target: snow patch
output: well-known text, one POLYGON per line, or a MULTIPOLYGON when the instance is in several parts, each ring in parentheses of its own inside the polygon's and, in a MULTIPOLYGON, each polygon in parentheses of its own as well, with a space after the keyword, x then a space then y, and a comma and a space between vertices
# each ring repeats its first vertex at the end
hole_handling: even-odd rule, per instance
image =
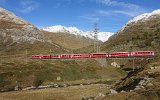
POLYGON ((129 21, 128 20, 127 24, 122 27, 121 31, 123 31, 127 26, 128 25, 132 23, 136 23, 140 21, 143 21, 141 22, 148 20, 153 16, 158 15, 160 15, 160 9, 156 9, 158 10, 154 10, 153 12, 149 13, 145 13, 135 17, 129 21))
POLYGON ((149 13, 145 13, 133 18, 133 19, 128 22, 128 24, 134 22, 136 22, 143 19, 144 20, 146 20, 150 17, 155 15, 160 14, 160 9, 156 10, 152 11, 154 12, 149 13))
MULTIPOLYGON (((55 26, 47 27, 42 29, 42 30, 50 32, 58 33, 59 32, 65 33, 72 34, 80 36, 85 36, 83 37, 94 39, 94 33, 92 32, 87 32, 89 31, 85 32, 81 30, 76 27, 66 27, 61 25, 57 25, 55 26)), ((99 32, 97 35, 99 36, 97 37, 98 39, 99 40, 103 42, 107 41, 109 37, 113 35, 115 33, 107 32, 99 32)))

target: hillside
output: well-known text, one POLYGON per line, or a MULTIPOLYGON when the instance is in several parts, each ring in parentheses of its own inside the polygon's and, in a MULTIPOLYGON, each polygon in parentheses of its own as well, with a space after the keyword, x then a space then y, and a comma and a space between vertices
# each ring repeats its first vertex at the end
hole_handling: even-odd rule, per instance
POLYGON ((45 37, 52 42, 53 42, 60 45, 65 48, 68 49, 70 49, 72 53, 72 50, 74 50, 88 46, 93 45, 94 43, 94 41, 98 44, 102 44, 102 42, 100 41, 96 41, 94 40, 89 38, 78 36, 80 35, 68 34, 61 32, 53 32, 41 31, 43 32, 45 37))
POLYGON ((123 26, 121 30, 111 37, 110 36, 109 40, 102 45, 101 46, 102 50, 107 52, 114 51, 143 51, 152 50, 156 52, 156 57, 152 59, 136 58, 134 60, 134 65, 135 69, 134 71, 132 70, 133 66, 133 59, 127 59, 122 61, 120 60, 116 60, 116 62, 120 65, 123 70, 127 70, 129 71, 128 75, 124 78, 123 78, 112 87, 113 91, 112 92, 108 92, 107 95, 101 100, 114 100, 118 99, 122 100, 127 99, 139 100, 144 99, 150 99, 159 100, 160 96, 159 93, 160 87, 159 89, 160 84, 159 83, 160 65, 159 60, 160 62, 160 55, 159 57, 160 47, 160 10, 156 10, 150 13, 146 13, 138 16, 129 21, 126 25, 123 26))
POLYGON ((160 57, 159 59, 160 45, 160 10, 153 11, 152 13, 149 13, 138 16, 129 21, 121 30, 114 35, 106 42, 101 45, 99 44, 102 52, 121 51, 131 51, 152 50, 156 51, 156 55, 159 55, 154 59, 136 59, 133 61, 133 59, 85 59, 63 60, 34 60, 30 59, 32 54, 46 54, 53 53, 53 54, 77 52, 93 52, 93 40, 86 38, 78 37, 72 34, 69 35, 62 32, 55 33, 53 32, 48 32, 40 30, 28 22, 18 17, 14 14, 1 8, 0 11, 2 14, 0 18, 0 40, 1 38, 0 45, 1 49, 0 50, 0 92, 9 91, 13 91, 17 89, 23 89, 26 87, 37 87, 40 85, 54 85, 55 87, 50 89, 23 91, 18 91, 5 93, 1 93, 0 99, 8 99, 10 100, 19 96, 19 99, 29 99, 27 98, 36 99, 34 98, 40 99, 42 95, 44 100, 45 99, 55 98, 60 99, 72 99, 72 95, 76 99, 84 99, 89 97, 92 98, 99 98, 103 100, 113 99, 117 100, 118 99, 140 99, 138 100, 151 98, 159 99, 159 93, 160 87, 159 80, 160 70, 159 65, 160 57), (133 72, 133 63, 135 68, 133 72), (117 66, 121 68, 113 68, 117 66), (34 93, 34 97, 33 97, 32 93, 34 93), (100 94, 97 96, 98 92, 100 94))
POLYGON ((159 51, 160 49, 160 29, 160 10, 156 10, 151 13, 149 13, 141 15, 138 16, 129 21, 126 25, 124 25, 122 29, 110 38, 107 42, 102 45, 103 50, 106 51, 116 51, 120 50, 123 51, 123 50, 127 51, 146 50, 150 50, 159 51))
POLYGON ((101 61, 94 59, 67 60, 35 60, 31 59, 31 55, 42 54, 56 54, 69 53, 73 50, 70 49, 75 49, 92 44, 94 40, 85 38, 80 37, 80 38, 73 35, 67 35, 63 33, 57 33, 45 32, 40 30, 32 24, 17 16, 13 13, 6 10, 0 7, 0 70, 0 92, 7 91, 13 91, 16 86, 21 87, 31 86, 35 86, 43 84, 50 84, 56 82, 66 82, 78 80, 80 81, 79 84, 84 80, 93 80, 97 82, 101 80, 105 81, 108 77, 110 80, 120 78, 125 75, 117 69, 110 67, 106 68, 104 64, 104 60, 101 64, 101 61), (57 80, 57 76, 61 78, 60 80, 57 80))

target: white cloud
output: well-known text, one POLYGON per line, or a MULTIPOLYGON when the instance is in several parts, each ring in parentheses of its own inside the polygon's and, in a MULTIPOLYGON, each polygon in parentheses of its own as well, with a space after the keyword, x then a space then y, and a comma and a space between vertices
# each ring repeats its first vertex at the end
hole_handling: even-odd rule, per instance
POLYGON ((0 3, 3 3, 7 0, 0 0, 0 3))
POLYGON ((22 7, 20 11, 20 12, 25 13, 29 13, 33 11, 39 7, 39 3, 36 2, 31 0, 24 0, 26 1, 22 0, 20 2, 20 4, 22 7))
POLYGON ((90 16, 79 16, 79 18, 85 20, 89 22, 95 23, 99 21, 99 18, 98 17, 90 16))
POLYGON ((99 2, 109 6, 120 6, 128 8, 139 8, 139 6, 134 4, 124 2, 120 2, 112 0, 96 0, 99 2))
POLYGON ((132 17, 136 16, 142 13, 144 13, 144 11, 140 11, 132 10, 133 11, 129 10, 99 10, 98 13, 99 16, 109 16, 115 14, 122 14, 127 16, 132 17))
POLYGON ((108 11, 102 10, 99 11, 99 14, 109 15, 110 14, 122 14, 126 15, 130 17, 133 17, 145 12, 145 9, 141 7, 138 5, 124 2, 120 2, 113 0, 97 0, 98 2, 104 4, 108 6, 117 6, 122 8, 119 10, 112 10, 108 11))
POLYGON ((132 10, 133 11, 129 10, 122 10, 124 11, 120 10, 117 10, 113 11, 113 13, 122 14, 126 15, 130 17, 133 17, 138 15, 145 12, 142 11, 138 11, 132 10))
POLYGON ((71 4, 72 2, 72 0, 54 0, 54 2, 53 7, 56 8, 60 8, 65 7, 71 4))
POLYGON ((97 15, 102 16, 106 16, 111 15, 112 12, 111 11, 99 10, 97 15))
POLYGON ((6 0, 0 0, 0 2, 4 2, 6 0))

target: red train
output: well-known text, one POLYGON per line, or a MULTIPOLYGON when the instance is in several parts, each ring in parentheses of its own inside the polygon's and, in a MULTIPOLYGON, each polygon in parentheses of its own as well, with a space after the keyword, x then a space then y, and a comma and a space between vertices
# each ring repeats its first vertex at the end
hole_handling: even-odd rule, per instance
POLYGON ((130 56, 131 55, 133 57, 151 57, 155 56, 155 52, 153 51, 144 51, 146 52, 142 51, 137 51, 139 52, 131 52, 130 56))
POLYGON ((130 52, 110 52, 112 53, 108 53, 108 57, 111 58, 126 57, 129 57, 130 56, 130 52))
POLYGON ((73 58, 71 59, 82 58, 105 58, 109 56, 105 53, 97 53, 95 54, 67 54, 53 55, 32 55, 32 59, 70 59, 73 58))
POLYGON ((84 58, 118 58, 133 57, 153 57, 155 56, 155 52, 153 51, 138 51, 136 52, 115 52, 105 53, 101 53, 85 54, 67 54, 51 55, 32 55, 32 59, 69 59, 84 58))

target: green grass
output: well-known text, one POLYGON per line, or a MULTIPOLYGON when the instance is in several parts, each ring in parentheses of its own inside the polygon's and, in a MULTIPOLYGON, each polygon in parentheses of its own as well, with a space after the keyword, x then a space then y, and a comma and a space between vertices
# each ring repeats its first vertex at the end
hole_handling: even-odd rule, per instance
MULTIPOLYGON (((71 35, 73 34, 63 33, 56 33, 43 31, 44 35, 45 36, 53 42, 60 45, 65 48, 70 49, 72 50, 70 51, 74 50, 84 47, 91 45, 95 44, 94 43, 94 40, 92 39, 87 38, 79 36, 71 35)), ((95 42, 100 43, 101 43, 103 42, 97 41, 95 42)))
POLYGON ((127 72, 119 68, 116 68, 116 71, 122 75, 120 76, 124 76, 123 77, 127 75, 127 72))
POLYGON ((81 100, 83 98, 93 97, 99 95, 97 94, 101 93, 105 94, 107 90, 108 92, 107 85, 96 84, 96 85, 77 86, 62 88, 58 88, 42 89, 37 90, 23 91, 19 91, 4 93, 0 93, 0 100, 29 100, 27 99, 32 100, 81 100))
POLYGON ((83 60, 32 60, 28 62, 28 63, 16 61, 12 62, 7 61, 0 64, 1 71, 0 72, 1 77, 1 81, 4 81, 4 78, 7 83, 8 84, 5 83, 6 87, 7 89, 8 85, 13 86, 26 86, 35 85, 35 82, 43 82, 40 84, 43 84, 51 82, 63 82, 79 80, 85 79, 84 80, 98 79, 107 80, 108 78, 112 79, 113 78, 120 78, 121 76, 121 74, 117 71, 112 68, 107 68, 103 67, 95 60, 94 59, 90 60, 86 59, 81 59, 83 60), (61 80, 57 80, 57 76, 58 78, 60 75, 61 80), (2 73, 6 73, 7 74, 4 74, 2 73), (2 74, 3 74, 3 76, 2 78, 2 74))

